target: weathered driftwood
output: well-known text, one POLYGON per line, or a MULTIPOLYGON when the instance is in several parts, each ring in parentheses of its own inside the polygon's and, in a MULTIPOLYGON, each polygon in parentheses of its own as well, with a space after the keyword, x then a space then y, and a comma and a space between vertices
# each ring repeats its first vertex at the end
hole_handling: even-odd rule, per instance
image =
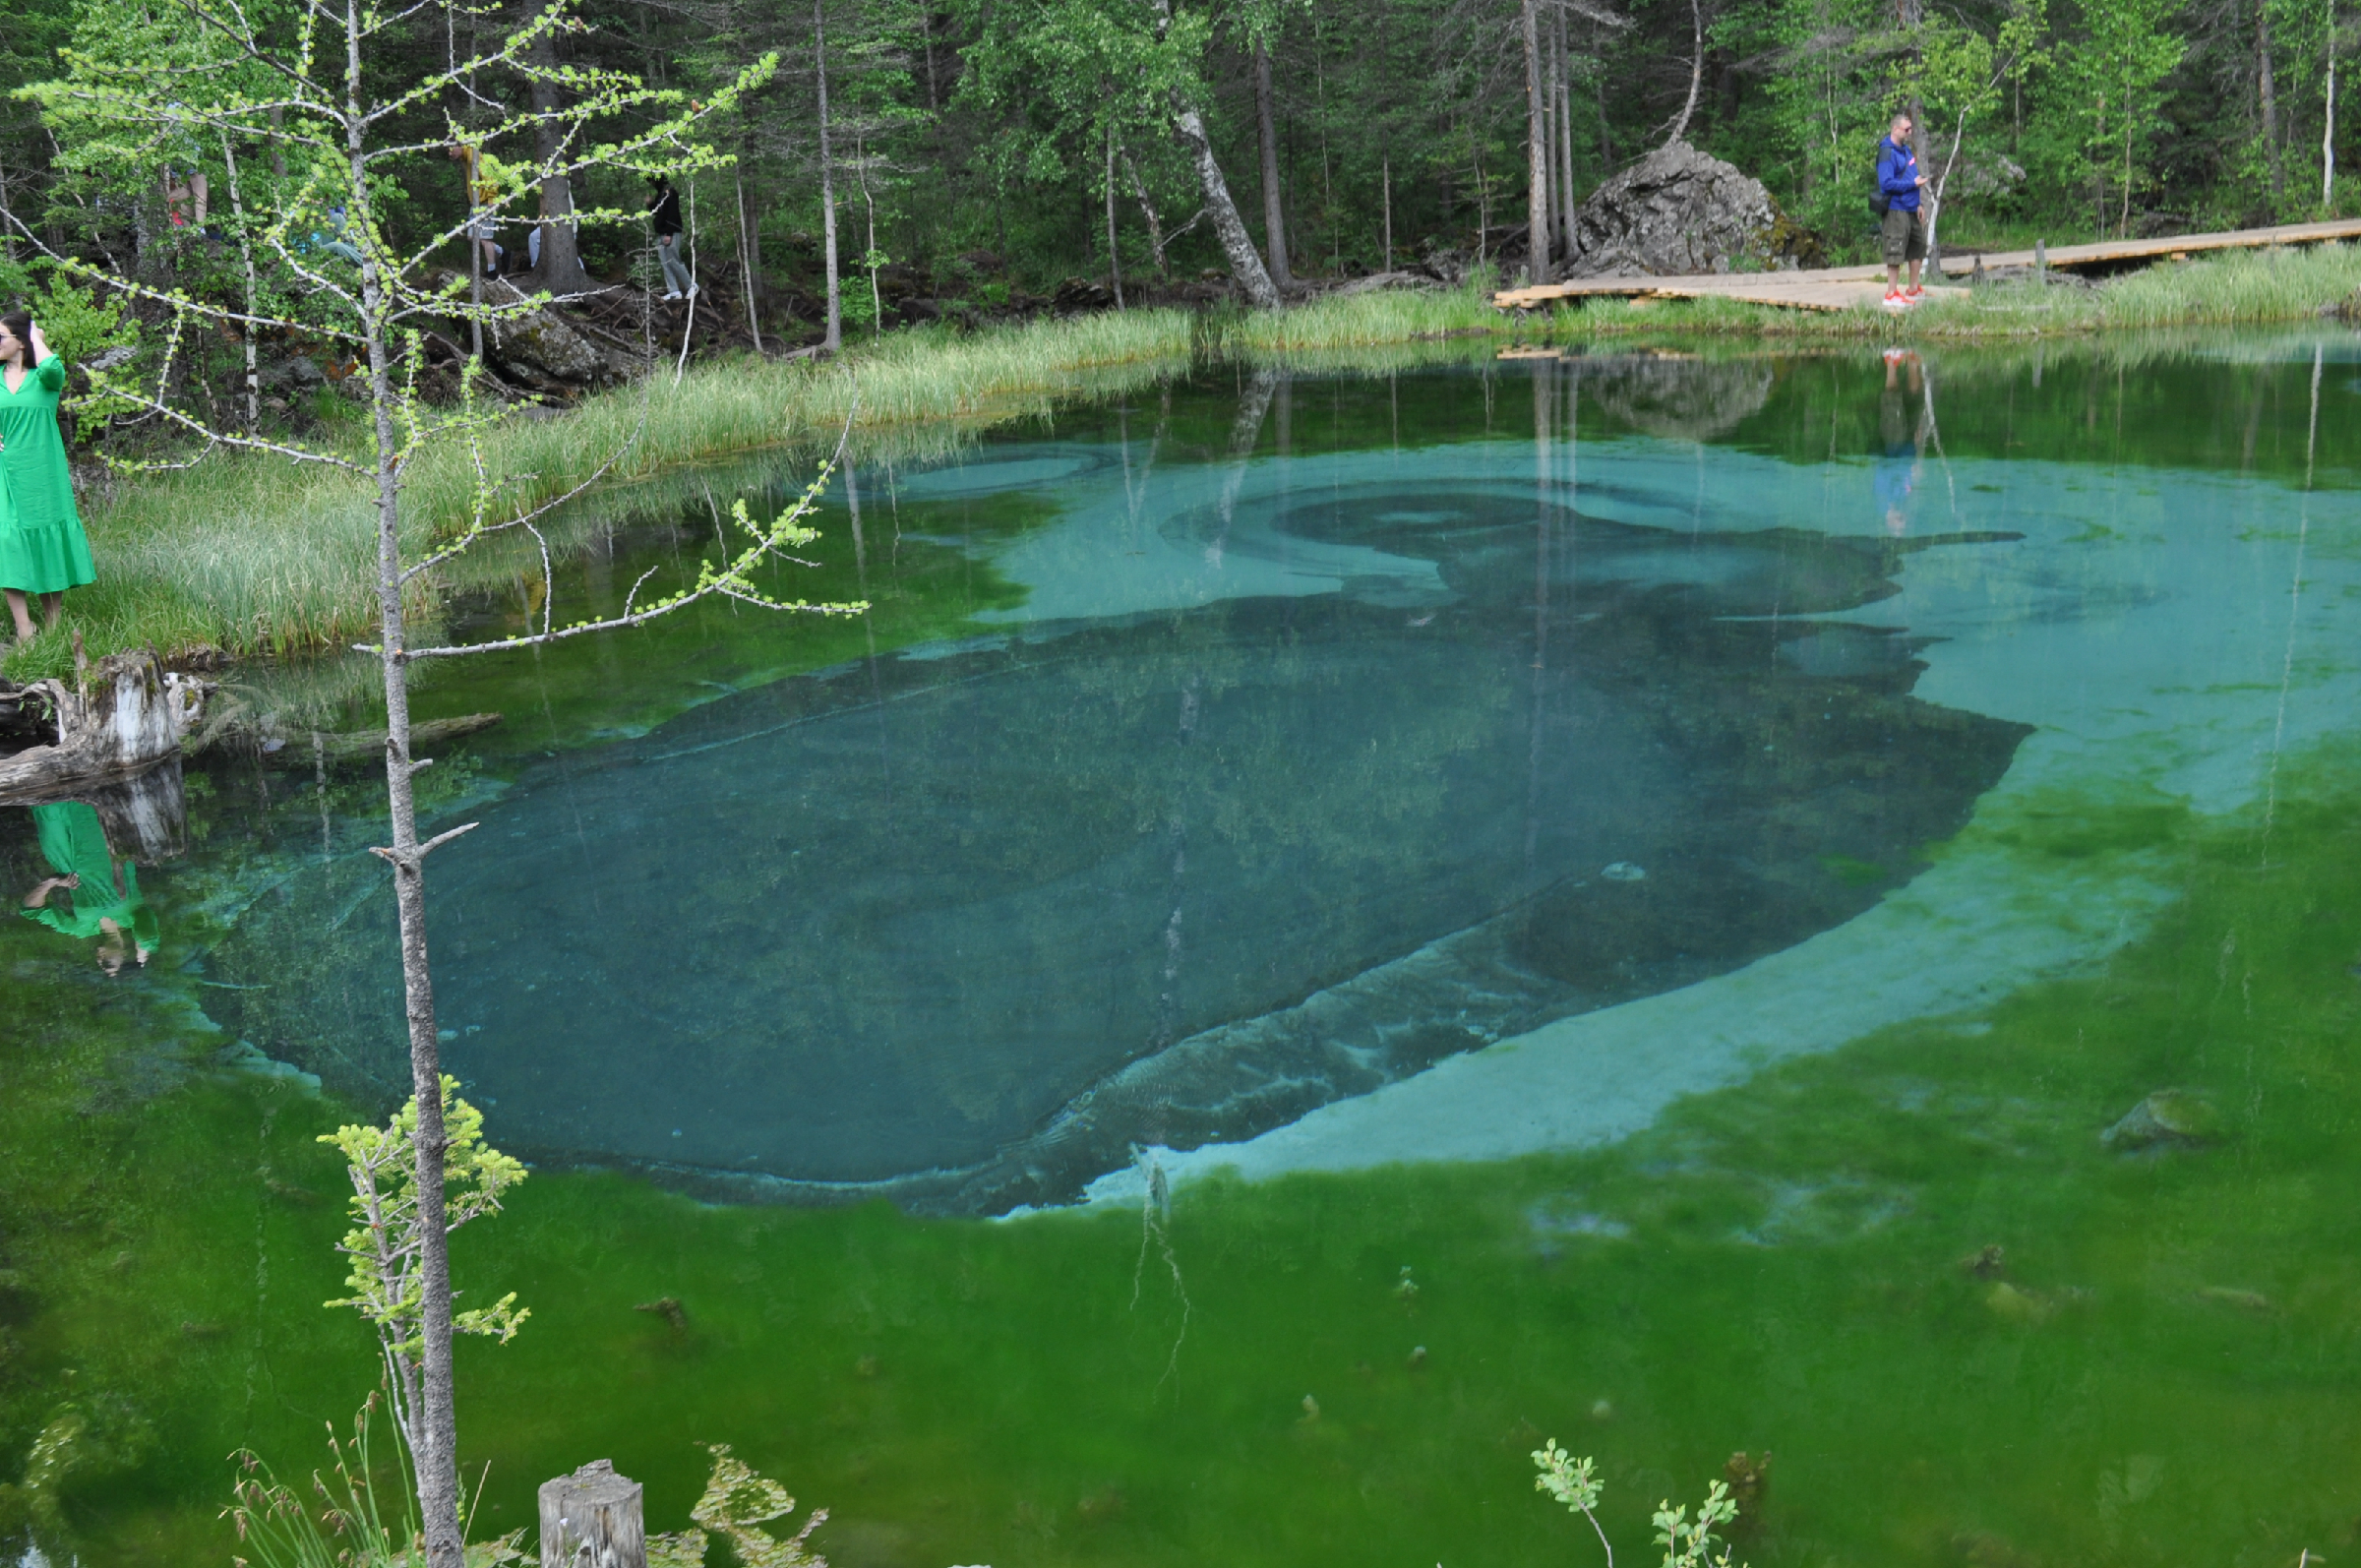
POLYGON ((80 672, 74 685, 49 679, 10 691, 12 712, 0 716, 19 738, 33 736, 35 742, 0 755, 0 804, 30 804, 83 794, 94 786, 140 773, 178 752, 184 736, 201 711, 210 685, 163 669, 153 652, 113 653, 80 672))
POLYGON ((547 1481, 538 1489, 541 1568, 646 1568, 641 1485, 616 1473, 610 1461, 597 1460, 583 1466, 572 1475, 547 1481))

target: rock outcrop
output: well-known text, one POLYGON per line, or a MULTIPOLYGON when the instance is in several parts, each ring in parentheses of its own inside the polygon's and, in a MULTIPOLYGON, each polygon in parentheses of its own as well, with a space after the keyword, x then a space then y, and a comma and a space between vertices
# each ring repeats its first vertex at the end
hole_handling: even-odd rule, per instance
POLYGON ((1763 183, 1681 141, 1657 150, 1599 187, 1575 213, 1575 254, 1555 274, 1561 278, 1623 274, 1672 275, 1818 266, 1823 260, 1816 239, 1781 211, 1763 183))

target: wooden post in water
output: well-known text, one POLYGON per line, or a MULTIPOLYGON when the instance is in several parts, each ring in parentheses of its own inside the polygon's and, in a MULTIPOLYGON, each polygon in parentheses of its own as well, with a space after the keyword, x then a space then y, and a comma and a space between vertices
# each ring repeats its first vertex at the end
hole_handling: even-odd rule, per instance
POLYGON ((585 1465, 572 1475, 547 1481, 539 1488, 540 1561, 543 1568, 646 1568, 641 1485, 614 1472, 611 1461, 601 1459, 585 1465))

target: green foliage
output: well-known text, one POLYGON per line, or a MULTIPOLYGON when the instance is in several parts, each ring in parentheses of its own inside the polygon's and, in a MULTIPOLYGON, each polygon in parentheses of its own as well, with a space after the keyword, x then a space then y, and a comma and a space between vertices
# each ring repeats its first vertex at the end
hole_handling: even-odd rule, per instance
MULTIPOLYGON (((52 271, 28 296, 27 307, 35 317, 52 348, 70 365, 79 366, 119 351, 135 351, 141 342, 140 323, 123 311, 119 301, 100 301, 92 289, 80 287, 52 271)), ((94 395, 71 397, 68 405, 76 416, 78 433, 86 439, 95 434, 112 414, 134 411, 136 403, 100 392, 94 395)))
POLYGON ((1675 1507, 1665 1500, 1652 1518, 1657 1530, 1657 1542, 1665 1549, 1664 1568, 1729 1568, 1731 1557, 1727 1548, 1717 1554, 1712 1549, 1721 1542, 1714 1531, 1734 1521, 1737 1511, 1725 1482, 1714 1480, 1693 1521, 1688 1520, 1686 1506, 1675 1507))
MULTIPOLYGON (((427 1232, 416 1183, 418 1107, 414 1096, 386 1126, 347 1124, 318 1139, 342 1153, 353 1191, 348 1207, 353 1224, 337 1247, 349 1261, 348 1296, 325 1304, 353 1307, 377 1330, 398 1417, 406 1431, 417 1407, 424 1306, 421 1262, 427 1232)), ((523 1164, 483 1143, 481 1112, 454 1096, 456 1079, 444 1075, 442 1089, 447 1144, 444 1162, 446 1229, 452 1231, 501 1208, 503 1195, 525 1178, 523 1164)), ((510 1342, 530 1314, 511 1292, 489 1306, 454 1312, 453 1331, 510 1342)))
MULTIPOLYGON (((1730 1568, 1731 1558, 1727 1548, 1716 1555, 1713 1548, 1722 1542, 1716 1532, 1734 1522, 1738 1511, 1724 1480, 1713 1480, 1694 1520, 1689 1519, 1686 1507, 1662 1502, 1653 1517, 1657 1543, 1665 1548, 1664 1568, 1730 1568)), ((1550 1439, 1531 1456, 1539 1472, 1534 1486, 1592 1523, 1611 1568, 1613 1553, 1595 1512, 1604 1489, 1592 1458, 1574 1458, 1550 1439)))
POLYGON ((826 1509, 814 1510, 794 1536, 781 1539, 760 1527, 793 1513, 797 1501, 777 1482, 761 1476, 734 1456, 729 1444, 711 1444, 712 1468, 705 1489, 691 1513, 699 1528, 653 1537, 647 1542, 648 1568, 703 1568, 710 1532, 720 1536, 728 1544, 739 1568, 826 1568, 826 1559, 806 1549, 808 1538, 829 1517, 826 1509))

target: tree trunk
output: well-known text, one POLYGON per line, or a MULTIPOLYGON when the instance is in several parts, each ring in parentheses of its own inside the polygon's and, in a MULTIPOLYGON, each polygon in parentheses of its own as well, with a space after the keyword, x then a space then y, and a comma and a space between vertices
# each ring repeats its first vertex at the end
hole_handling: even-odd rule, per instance
MULTIPOLYGON (((597 286, 580 265, 570 178, 554 173, 541 180, 541 254, 534 275, 541 287, 560 295, 587 292, 597 286)), ((534 69, 530 93, 536 116, 536 156, 545 167, 561 157, 563 130, 554 117, 561 107, 558 85, 550 78, 559 68, 554 30, 543 30, 528 47, 526 58, 534 69)))
MULTIPOLYGON (((244 310, 250 318, 257 315, 258 279, 246 225, 241 189, 233 146, 226 134, 220 139, 244 276, 244 310)), ((252 320, 240 325, 240 340, 243 353, 245 429, 250 433, 260 430, 260 399, 256 325, 252 320)))
POLYGON ((1557 212, 1561 254, 1571 263, 1575 242, 1575 204, 1572 162, 1570 56, 1567 46, 1566 23, 1563 8, 1554 10, 1554 49, 1556 88, 1555 103, 1560 184, 1558 191, 1557 212))
POLYGON ((1594 97, 1598 126, 1603 169, 1611 172, 1617 163, 1612 133, 1604 94, 1604 72, 1594 72, 1594 97))
POLYGON ((1234 276, 1247 303, 1258 310, 1278 307, 1281 299, 1244 224, 1214 154, 1201 117, 1196 110, 1176 103, 1175 132, 1189 153, 1199 180, 1201 191, 1234 276))
POLYGON ((1118 311, 1125 309, 1120 264, 1116 186, 1116 147, 1112 121, 1106 130, 1105 165, 1105 209, 1106 234, 1113 293, 1118 311))
MULTIPOLYGON (((394 868, 413 1094, 417 1101, 414 1182, 421 1233, 421 1379, 411 1447, 428 1568, 463 1568, 453 1364, 453 1308, 444 1169, 449 1140, 443 1119, 439 1048, 423 903, 423 849, 417 839, 412 781, 399 530, 402 441, 393 419, 395 397, 387 339, 389 300, 379 259, 371 247, 361 267, 361 321, 373 392, 381 666, 388 717, 386 759, 392 846, 379 852, 394 868)), ((366 126, 356 113, 345 117, 347 171, 355 214, 367 224, 368 167, 364 159, 366 126)), ((349 94, 357 103, 361 71, 359 0, 348 0, 344 10, 349 94)))
POLYGON ((1160 217, 1135 161, 1126 151, 1122 154, 1122 160, 1148 229, 1154 268, 1160 280, 1168 275, 1165 238, 1160 217))
POLYGON ((2283 196, 2284 170, 2280 148, 2269 16, 2269 0, 2256 0, 2256 35, 2259 107, 2271 194, 2274 204, 2283 196))
POLYGON ((1703 52, 1701 0, 1691 0, 1693 31, 1692 68, 1686 99, 1666 141, 1666 146, 1683 141, 1701 90, 1703 52))
MULTIPOLYGON (((1276 308, 1281 300, 1247 231, 1212 149, 1201 115, 1176 92, 1171 97, 1175 134, 1189 152, 1206 206, 1237 283, 1250 305, 1258 309, 1276 308)), ((1168 33, 1172 22, 1171 0, 1152 0, 1156 37, 1160 43, 1168 33)))
POLYGON ((1394 268, 1394 247, 1391 206, 1390 153, 1383 158, 1381 169, 1381 182, 1383 216, 1384 271, 1391 272, 1394 268))
MULTIPOLYGON (((388 718, 386 759, 392 847, 378 851, 394 870, 413 1093, 416 1098, 414 1195, 421 1234, 420 1263, 421 1376, 411 1453, 427 1568, 464 1568, 453 1367, 453 1307, 444 1168, 449 1143, 443 1116, 438 1037, 424 915, 422 873, 426 847, 418 844, 412 788, 400 527, 400 485, 404 447, 394 421, 395 398, 388 340, 390 300, 374 245, 363 252, 360 321, 371 378, 375 454, 380 656, 388 718)), ((346 0, 344 11, 348 111, 343 118, 351 213, 372 231, 365 122, 357 111, 362 74, 360 0, 346 0)))
POLYGON ((1268 269, 1273 283, 1283 288, 1293 282, 1285 232, 1283 196, 1280 179, 1271 72, 1267 45, 1259 39, 1254 45, 1253 59, 1261 178, 1268 269))
POLYGON ((571 1474, 542 1483, 538 1491, 540 1561, 544 1568, 574 1568, 576 1563, 642 1568, 646 1560, 642 1485, 615 1472, 610 1461, 598 1459, 571 1474))
POLYGON ((815 41, 817 91, 818 145, 823 210, 823 238, 826 297, 825 349, 832 354, 842 348, 842 319, 837 233, 829 136, 824 31, 824 0, 814 0, 815 41))
POLYGON ((2335 21, 2333 4, 2329 7, 2329 24, 2326 36, 2326 71, 2324 90, 2324 124, 2322 144, 2322 200, 2323 216, 2334 216, 2334 196, 2335 159, 2334 147, 2336 95, 2335 21))
POLYGON ((207 685, 163 670, 154 655, 144 651, 108 655, 95 663, 93 677, 78 676, 73 688, 54 679, 8 690, 0 698, 0 714, 20 733, 30 728, 54 737, 0 756, 0 803, 27 804, 140 773, 178 751, 203 706, 207 685), (31 722, 32 713, 46 713, 45 723, 31 722))
POLYGON ((735 170, 740 261, 746 298, 748 326, 757 355, 762 353, 751 232, 745 197, 743 174, 744 154, 742 142, 739 162, 735 170))
POLYGON ((1528 279, 1535 284, 1547 282, 1550 271, 1550 235, 1548 217, 1549 157, 1548 139, 1540 55, 1538 0, 1521 0, 1521 28, 1524 56, 1527 104, 1528 179, 1528 279))

